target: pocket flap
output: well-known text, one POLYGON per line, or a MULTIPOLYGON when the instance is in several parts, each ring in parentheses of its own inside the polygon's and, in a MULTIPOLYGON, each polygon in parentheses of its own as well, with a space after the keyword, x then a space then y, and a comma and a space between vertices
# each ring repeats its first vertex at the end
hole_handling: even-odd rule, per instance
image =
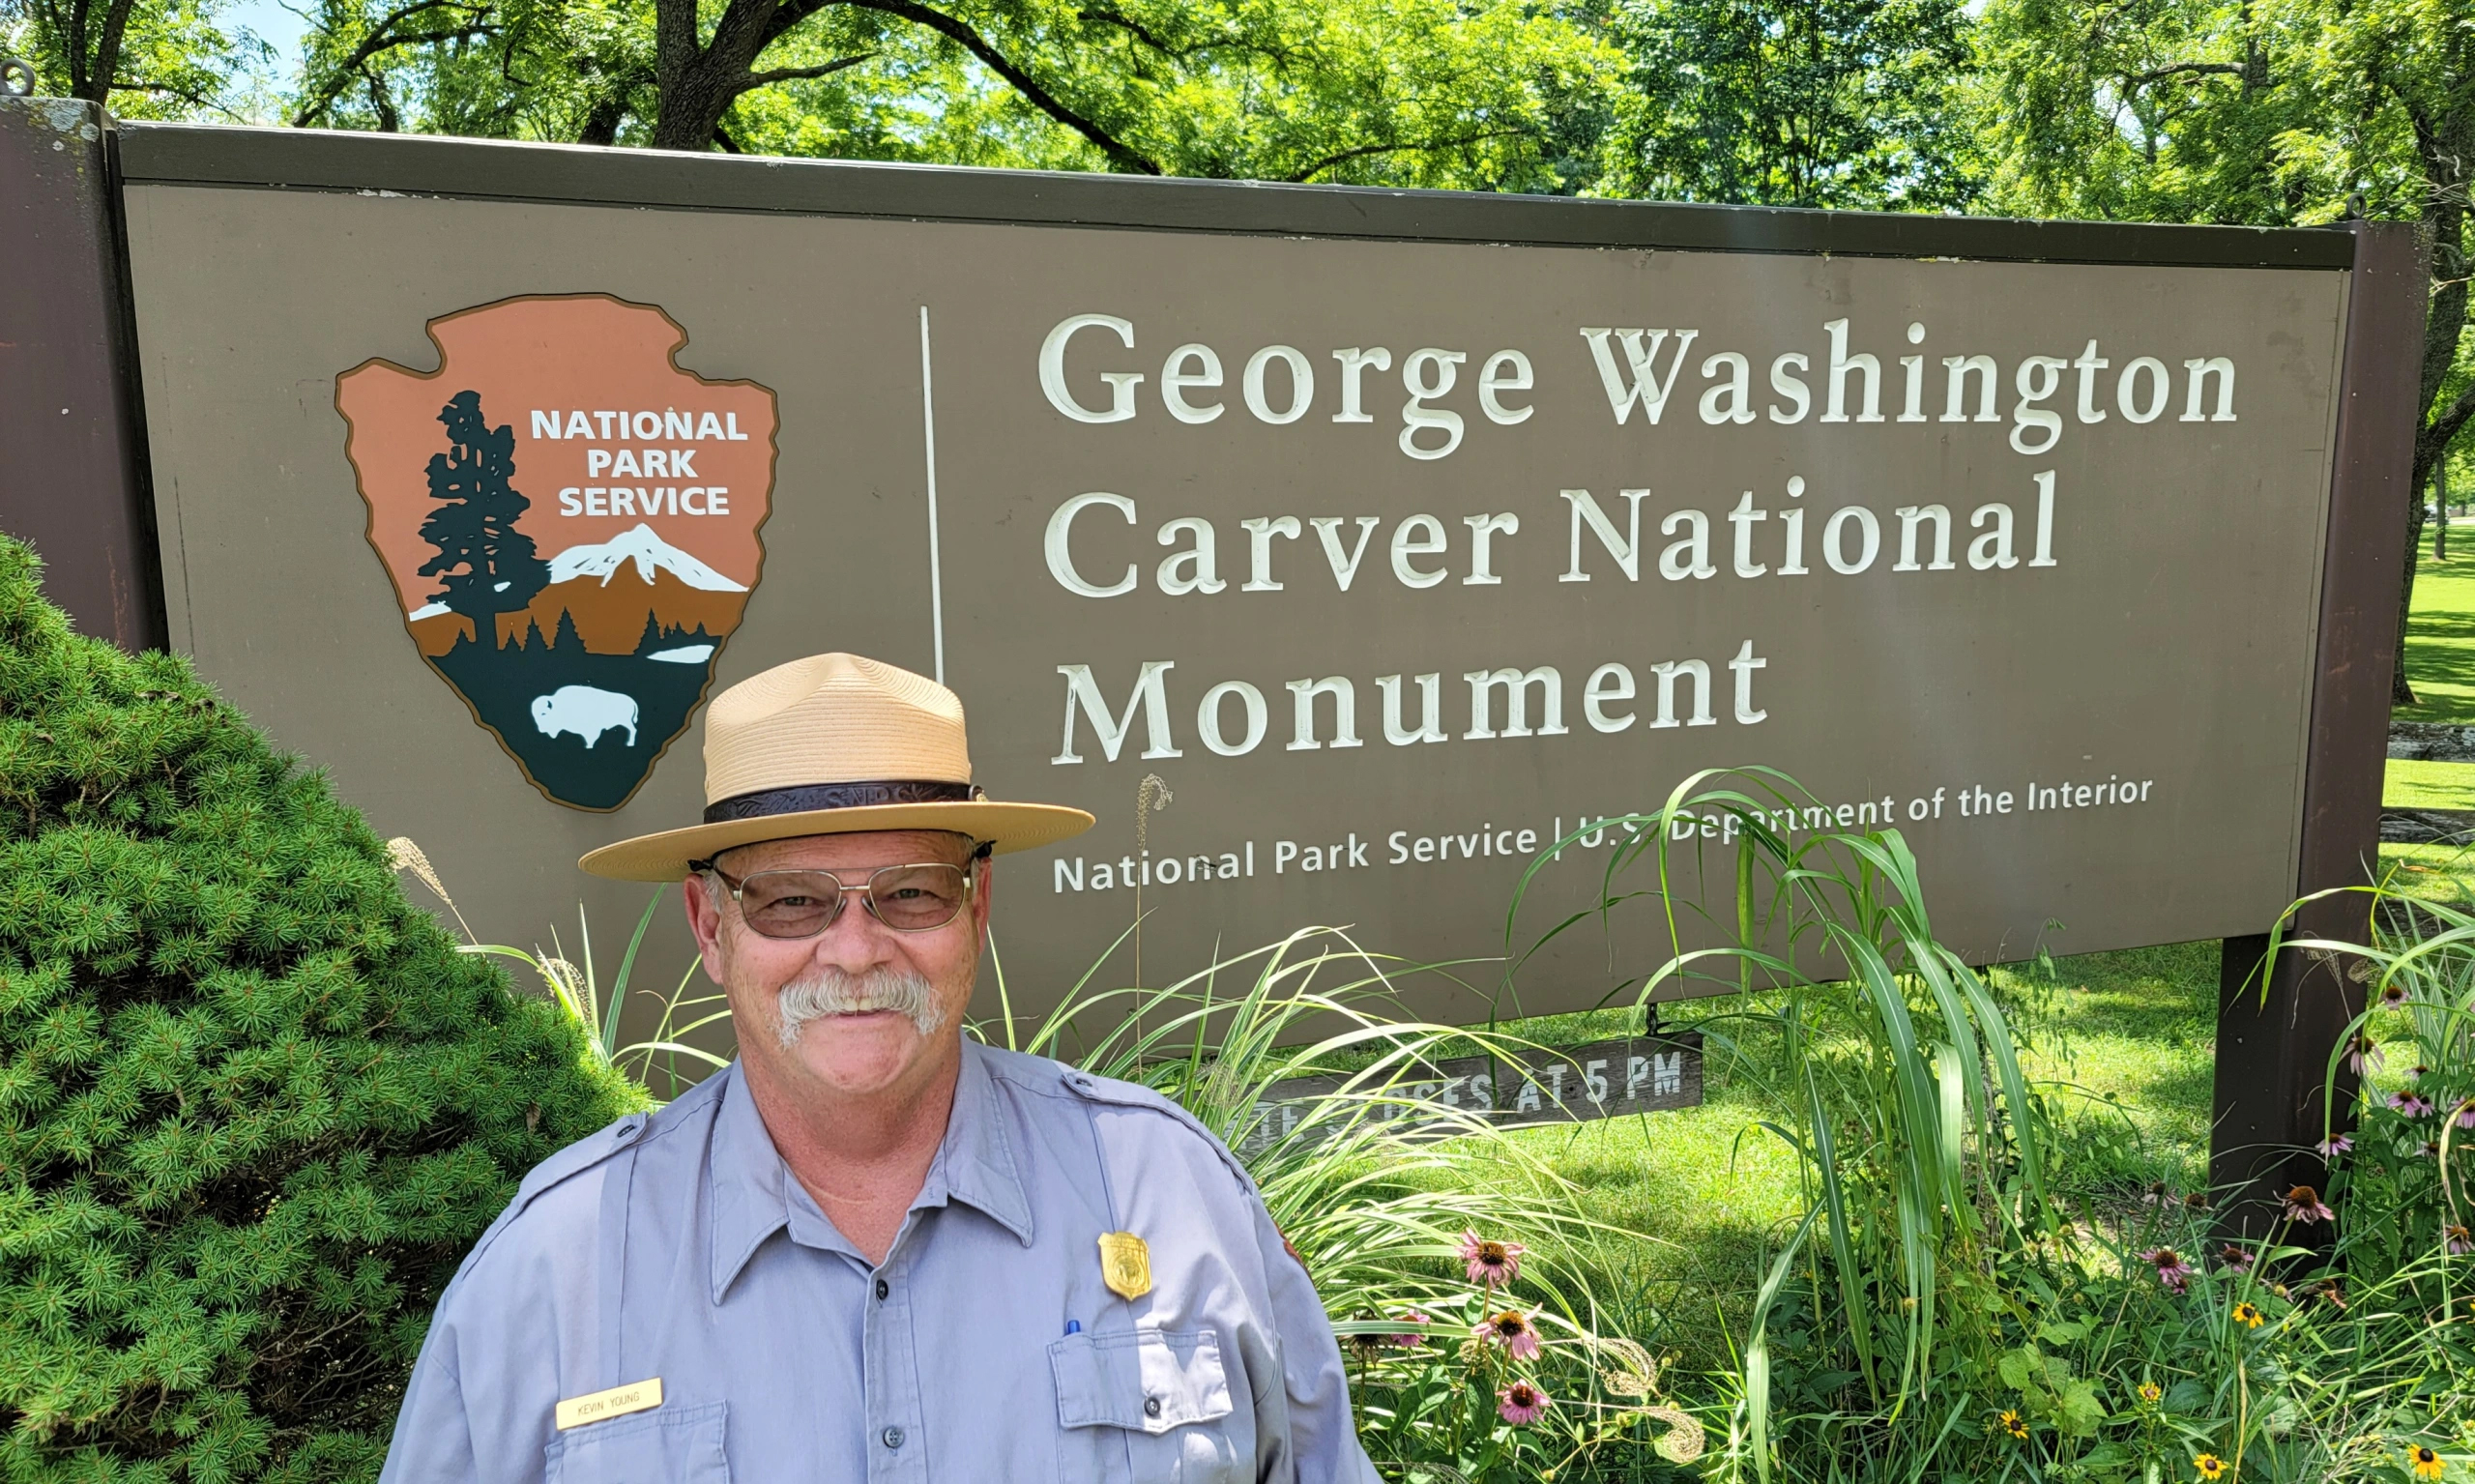
POLYGON ((1234 1411, 1213 1331, 1137 1330, 1074 1334, 1050 1344, 1049 1351, 1059 1400, 1060 1424, 1067 1428, 1104 1426, 1159 1434, 1179 1426, 1221 1418, 1234 1411))
POLYGON ((555 1434, 546 1450, 546 1484, 730 1484, 725 1450, 726 1403, 719 1402, 692 1407, 666 1406, 631 1415, 584 1424, 555 1434))

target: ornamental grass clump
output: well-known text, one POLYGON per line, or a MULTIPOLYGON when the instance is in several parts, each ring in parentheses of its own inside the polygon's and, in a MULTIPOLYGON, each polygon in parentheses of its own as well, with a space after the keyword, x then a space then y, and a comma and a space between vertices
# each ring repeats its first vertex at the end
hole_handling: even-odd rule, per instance
POLYGON ((0 1481, 303 1481, 375 1477, 404 1380, 440 1290, 531 1164, 638 1103, 550 1004, 515 998, 485 961, 465 955, 397 890, 384 846, 319 775, 277 751, 171 655, 131 655, 76 634, 40 594, 31 551, 0 538, 0 1481))

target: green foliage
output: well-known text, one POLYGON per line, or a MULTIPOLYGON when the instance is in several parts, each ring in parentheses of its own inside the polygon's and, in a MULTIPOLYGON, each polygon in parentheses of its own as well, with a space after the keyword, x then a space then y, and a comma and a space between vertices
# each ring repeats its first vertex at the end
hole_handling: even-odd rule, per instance
MULTIPOLYGON (((1767 770, 1688 779, 1659 813, 1607 822, 1605 910, 1661 913, 1674 951, 1645 975, 1644 994, 1689 977, 1735 992, 1698 1024, 1729 1076, 1758 1089, 1764 1129, 1795 1155, 1803 1213, 1775 1230, 1771 1258, 1737 1331, 1742 1365, 1705 1379, 1732 1418, 1715 1476, 1740 1480, 2059 1479, 2116 1484, 2207 1476, 2204 1459, 2244 1480, 2403 1480, 2408 1447, 2430 1447, 2462 1468, 2475 1410, 2475 1254, 2448 1250, 2464 1179, 2439 1180, 2442 1115, 2397 1111, 2402 1133, 2369 1113, 2362 1149, 2427 1162, 2406 1198, 2342 1216, 2334 1251, 2315 1251, 2296 1238, 2326 1231, 2304 1206, 2257 1241, 2228 1245, 2206 1195, 2154 1186, 2133 1201, 2102 1202, 2086 1172, 2055 1169, 2054 1112, 2021 1075, 2006 997, 2020 994, 2019 975, 1976 976, 1933 941, 1914 866, 1897 833, 1791 837, 1773 830, 1774 811, 1802 792, 1767 770), (1728 822, 1708 858, 1671 855, 1676 814, 1728 822), (1690 882, 1722 883, 1703 900, 1690 882)), ((2475 1090, 2466 1033, 2475 1017, 2475 917, 2427 907, 2391 917, 2374 975, 2414 981, 2397 1015, 2414 1016, 2425 1087, 2458 1098, 2475 1090)))
MULTIPOLYGON (((1489 189, 1557 189, 1554 123, 1559 108, 1601 84, 1612 58, 1578 28, 1516 0, 1137 0, 1106 9, 1034 0, 940 6, 931 25, 865 5, 790 9, 722 111, 717 143, 762 153, 1062 169, 1152 168, 1177 175, 1489 189), (1114 148, 1059 120, 1043 98, 1088 121, 1114 148), (1009 80, 958 33, 1019 74, 1009 80)), ((381 0, 322 0, 310 39, 298 122, 603 143, 648 143, 671 100, 655 87, 655 6, 648 0, 439 0, 410 8, 381 0)))
POLYGON ((520 1000, 399 895, 384 847, 319 776, 276 751, 173 655, 131 655, 75 634, 39 594, 31 552, 0 540, 0 1480, 329 1480, 374 1475, 430 1304, 526 1168, 637 1102, 548 1004, 520 1000))
POLYGON ((0 0, 0 52, 19 56, 35 69, 37 93, 106 102, 116 116, 136 119, 189 118, 215 112, 248 69, 264 65, 270 53, 255 38, 222 24, 222 0, 0 0))
POLYGON ((1627 59, 1622 84, 1611 92, 1594 194, 1735 203, 1918 210, 1965 209, 1980 194, 1962 86, 1971 60, 1969 15, 1958 0, 1617 0, 1604 18, 1604 32, 1627 59))

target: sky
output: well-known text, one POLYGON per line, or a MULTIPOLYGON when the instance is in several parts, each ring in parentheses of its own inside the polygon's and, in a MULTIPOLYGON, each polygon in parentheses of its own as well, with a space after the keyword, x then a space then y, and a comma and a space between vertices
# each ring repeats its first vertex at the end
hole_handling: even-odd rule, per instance
MULTIPOLYGON (((288 76, 298 60, 299 45, 306 24, 303 15, 285 5, 282 0, 235 0, 219 13, 219 20, 230 29, 248 29, 272 45, 277 52, 277 70, 279 76, 288 76)), ((309 9, 309 0, 292 0, 304 10, 309 9)))

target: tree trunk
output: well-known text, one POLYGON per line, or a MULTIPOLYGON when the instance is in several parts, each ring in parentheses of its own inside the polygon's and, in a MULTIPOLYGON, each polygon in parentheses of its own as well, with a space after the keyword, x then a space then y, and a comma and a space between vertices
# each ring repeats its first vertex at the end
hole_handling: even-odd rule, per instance
POLYGON ((655 0, 655 63, 656 113, 651 142, 654 148, 704 152, 713 149, 721 119, 748 80, 756 58, 773 38, 779 0, 732 0, 714 25, 711 43, 699 44, 699 10, 696 0, 655 0))
POLYGON ((2410 485, 2412 503, 2405 544, 2405 561, 2399 606, 2397 629, 2397 655, 2393 670, 2392 707, 2411 707, 2420 704, 2408 681, 2406 644, 2425 512, 2420 481, 2410 485))
POLYGON ((2448 560, 2447 541, 2449 519, 2448 462, 2445 449, 2442 457, 2435 467, 2433 480, 2434 507, 2437 518, 2434 539, 2434 559, 2440 561, 2448 560))

